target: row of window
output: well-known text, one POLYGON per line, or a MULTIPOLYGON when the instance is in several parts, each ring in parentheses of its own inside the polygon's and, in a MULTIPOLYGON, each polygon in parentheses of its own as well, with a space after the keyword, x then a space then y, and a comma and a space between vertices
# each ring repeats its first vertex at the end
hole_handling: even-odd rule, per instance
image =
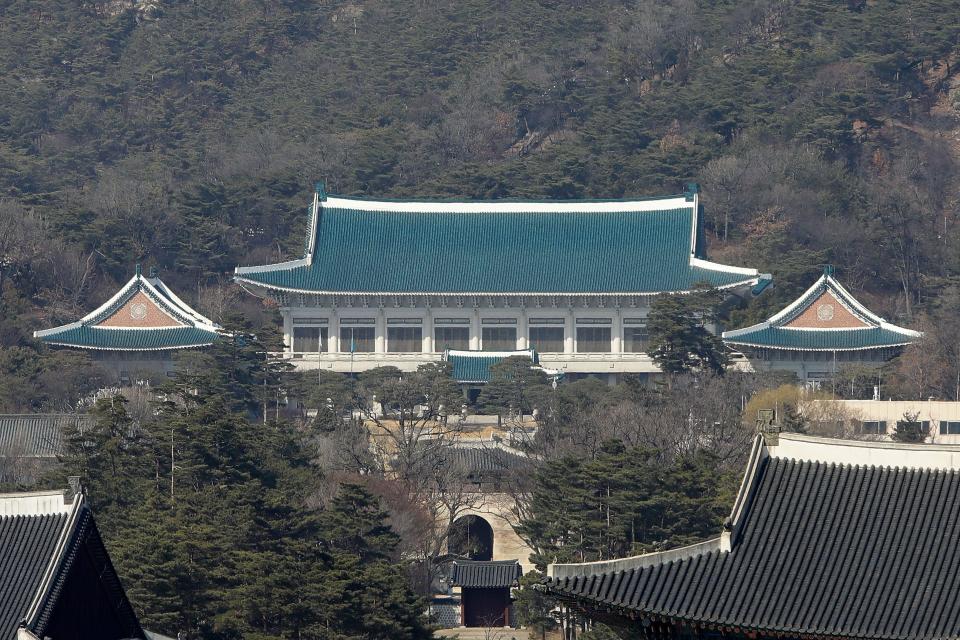
MULTIPOLYGON (((882 435, 887 433, 887 421, 863 421, 861 424, 861 432, 865 434, 882 435)), ((942 435, 960 435, 960 421, 939 421, 939 433, 942 435)), ((922 432, 929 432, 930 422, 925 420, 920 422, 922 432)))
MULTIPOLYGON (((339 351, 346 353, 354 353, 375 352, 375 328, 371 326, 341 324, 339 335, 339 351)), ((582 326, 575 329, 576 352, 591 353, 607 353, 612 351, 612 327, 596 326, 582 326)), ((419 326, 395 326, 387 325, 387 352, 422 352, 423 329, 419 326)), ((542 353, 564 353, 565 328, 555 326, 530 326, 528 336, 530 346, 542 353)), ((481 348, 486 351, 511 351, 517 348, 517 327, 502 326, 482 326, 481 331, 481 348)), ((328 327, 293 327, 293 352, 298 353, 316 353, 322 343, 325 347, 328 343, 328 327)), ((470 328, 458 326, 436 326, 434 330, 434 351, 441 352, 448 349, 469 349, 470 328)), ((645 324, 625 327, 623 337, 623 351, 629 353, 642 353, 646 351, 648 336, 645 324)))

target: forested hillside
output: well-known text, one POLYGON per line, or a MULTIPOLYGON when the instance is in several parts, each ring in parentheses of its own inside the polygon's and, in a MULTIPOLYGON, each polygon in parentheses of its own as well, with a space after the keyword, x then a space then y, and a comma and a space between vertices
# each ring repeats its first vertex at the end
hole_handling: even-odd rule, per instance
POLYGON ((5 3, 0 12, 0 236, 3 344, 29 350, 3 356, 7 372, 34 358, 30 329, 74 318, 108 296, 139 262, 160 268, 164 278, 215 317, 228 307, 256 305, 227 286, 232 267, 295 255, 301 245, 304 208, 315 180, 324 179, 332 192, 386 197, 545 198, 615 197, 678 192, 686 181, 701 182, 711 255, 774 273, 777 289, 731 317, 731 324, 757 319, 807 286, 825 262, 835 263, 841 278, 880 312, 910 325, 950 300, 958 258, 954 169, 959 135, 953 62, 960 32, 960 2, 941 0, 581 2, 237 2, 126 0, 81 3, 32 0, 5 3))
POLYGON ((214 289, 236 265, 294 255, 301 244, 302 212, 315 179, 324 179, 335 193, 402 197, 615 197, 679 191, 685 180, 702 182, 712 254, 772 271, 780 288, 757 304, 769 309, 804 287, 823 262, 836 262, 845 281, 878 297, 879 310, 909 319, 940 295, 956 262, 953 170, 956 141, 952 58, 960 29, 960 3, 926 0, 911 2, 676 2, 668 3, 431 3, 244 2, 232 5, 198 2, 8 3, 0 12, 0 81, 5 98, 0 106, 4 342, 28 345, 25 328, 71 318, 105 296, 139 262, 160 267, 166 279, 204 299, 199 304, 216 313, 214 289))

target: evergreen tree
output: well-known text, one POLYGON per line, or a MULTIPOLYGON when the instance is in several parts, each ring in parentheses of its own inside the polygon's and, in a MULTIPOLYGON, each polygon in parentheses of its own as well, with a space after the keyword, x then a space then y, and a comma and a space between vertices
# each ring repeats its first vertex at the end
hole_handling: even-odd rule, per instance
POLYGON ((715 325, 717 320, 716 311, 721 300, 720 293, 711 289, 700 289, 688 294, 660 294, 652 303, 647 322, 649 337, 649 353, 662 370, 669 374, 681 374, 704 369, 718 374, 723 372, 728 362, 727 350, 719 337, 708 330, 707 325, 715 325))
POLYGON ((908 443, 921 443, 925 442, 928 435, 928 428, 924 428, 923 424, 919 419, 919 413, 915 413, 905 412, 902 418, 896 422, 895 429, 891 436, 894 441, 908 443))
POLYGON ((736 483, 736 474, 723 475, 714 459, 702 454, 678 460, 665 466, 659 459, 656 452, 639 448, 625 448, 620 442, 607 442, 596 459, 586 461, 572 457, 539 467, 524 519, 518 531, 535 549, 534 560, 539 568, 551 562, 581 562, 627 556, 646 551, 681 546, 715 535, 732 501, 736 483))
POLYGON ((512 410, 524 414, 530 414, 534 408, 542 408, 546 403, 546 398, 552 389, 549 377, 541 370, 532 368, 530 358, 521 356, 511 356, 490 367, 490 380, 482 389, 477 401, 482 410, 496 412, 502 414, 512 410))

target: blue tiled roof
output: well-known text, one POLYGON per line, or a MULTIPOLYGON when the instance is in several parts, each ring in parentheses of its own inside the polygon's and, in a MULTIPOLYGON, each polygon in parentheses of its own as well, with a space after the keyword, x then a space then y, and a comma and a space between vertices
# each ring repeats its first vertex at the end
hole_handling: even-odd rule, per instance
POLYGON ((454 379, 461 383, 487 383, 490 379, 490 367, 499 363, 505 358, 501 356, 467 356, 451 355, 448 359, 452 366, 454 379))
POLYGON ((444 359, 452 365, 452 375, 457 382, 465 384, 481 384, 489 382, 491 377, 491 367, 499 363, 508 357, 522 357, 529 358, 532 366, 538 362, 536 351, 528 350, 508 353, 504 352, 463 351, 447 352, 444 359))
POLYGON ((873 313, 857 300, 833 278, 831 268, 796 300, 764 322, 734 331, 725 331, 722 336, 725 343, 733 346, 805 351, 850 351, 902 346, 917 341, 923 334, 888 323, 873 313), (862 326, 851 328, 818 328, 816 324, 805 324, 802 328, 790 325, 826 293, 831 294, 837 303, 829 303, 830 316, 823 320, 824 326, 833 318, 832 304, 841 305, 862 326))
POLYGON ((136 275, 108 301, 76 322, 33 333, 39 340, 51 345, 110 351, 146 351, 180 349, 207 346, 218 340, 220 327, 193 309, 178 297, 157 276, 143 277, 138 266, 136 275), (108 327, 101 326, 102 322, 115 314, 128 301, 140 292, 165 314, 180 325, 165 327, 139 326, 127 324, 108 327))
POLYGON ((569 209, 570 203, 552 203, 565 209, 543 210, 524 202, 507 211, 475 209, 468 203, 450 204, 447 209, 437 210, 437 203, 406 203, 413 209, 391 210, 389 203, 366 203, 364 208, 351 208, 352 201, 338 197, 320 207, 315 223, 315 245, 305 259, 279 265, 238 268, 238 279, 271 288, 294 291, 362 293, 648 293, 689 290, 700 281, 720 287, 757 283, 758 273, 691 259, 694 252, 695 202, 685 203, 682 198, 662 201, 665 209, 604 211, 591 209, 591 203, 583 203, 583 210, 569 209), (416 211, 418 205, 436 207, 428 211, 416 211))
POLYGON ((853 350, 889 347, 909 344, 917 339, 896 331, 880 327, 857 329, 837 329, 829 330, 795 329, 780 327, 764 327, 748 332, 741 333, 734 338, 725 338, 728 344, 787 349, 832 351, 853 350))
POLYGON ((152 350, 190 348, 210 345, 218 339, 218 333, 195 327, 183 327, 144 329, 112 329, 89 326, 78 326, 44 337, 43 340, 49 344, 103 350, 152 350))

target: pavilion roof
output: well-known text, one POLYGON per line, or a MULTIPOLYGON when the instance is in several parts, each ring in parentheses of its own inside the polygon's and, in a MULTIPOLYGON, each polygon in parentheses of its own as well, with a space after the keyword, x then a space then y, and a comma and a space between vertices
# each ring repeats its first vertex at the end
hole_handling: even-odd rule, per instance
POLYGON ((540 461, 524 452, 507 446, 499 442, 465 440, 461 440, 442 450, 442 454, 446 463, 457 466, 471 476, 478 479, 485 477, 497 477, 505 473, 512 472, 522 469, 529 469, 540 461))
POLYGON ((310 209, 304 258, 283 263, 236 268, 236 280, 278 291, 341 294, 494 294, 567 295, 586 294, 646 294, 688 291, 701 282, 721 288, 753 287, 768 280, 754 269, 726 266, 705 260, 698 239, 698 198, 695 188, 688 193, 671 197, 604 201, 490 201, 486 202, 380 201, 325 195, 320 189, 310 209))
MULTIPOLYGON (((77 493, 68 501, 60 490, 12 494, 0 494, 0 640, 13 640, 19 637, 18 628, 22 625, 36 637, 44 637, 61 600, 78 601, 78 594, 65 591, 91 589, 101 593, 104 602, 110 602, 111 612, 98 612, 98 620, 109 620, 124 632, 123 637, 144 638, 144 634, 109 559, 83 494, 77 493), (92 563, 96 567, 97 585, 69 580, 75 565, 92 563)), ((91 614, 75 611, 74 616, 91 614)))
POLYGON ((445 350, 444 359, 452 365, 454 379, 461 384, 484 384, 489 382, 491 375, 490 368, 501 362, 508 357, 518 357, 529 358, 533 366, 538 363, 536 351, 531 349, 522 350, 497 352, 485 351, 454 350, 445 350))
POLYGON ((220 327, 182 301, 157 277, 143 277, 138 266, 136 273, 115 295, 102 305, 76 322, 45 330, 35 331, 34 336, 47 344, 86 349, 113 351, 160 351, 207 346, 219 339, 220 327))
POLYGON ((916 341, 922 337, 922 333, 894 325, 873 313, 851 295, 832 275, 830 269, 799 298, 766 321, 741 329, 723 332, 722 338, 728 345, 802 351, 854 351, 902 346, 916 341))
POLYGON ((684 625, 768 636, 912 639, 960 638, 960 611, 952 603, 952 595, 960 590, 960 555, 943 542, 960 538, 960 447, 835 440, 795 434, 780 434, 777 444, 767 444, 758 436, 734 509, 719 538, 675 550, 612 561, 550 566, 545 586, 550 591, 586 610, 636 620, 636 625, 684 625))
POLYGON ((461 560, 454 560, 451 569, 451 584, 465 588, 508 588, 514 585, 522 575, 522 569, 518 560, 481 561, 461 560))

